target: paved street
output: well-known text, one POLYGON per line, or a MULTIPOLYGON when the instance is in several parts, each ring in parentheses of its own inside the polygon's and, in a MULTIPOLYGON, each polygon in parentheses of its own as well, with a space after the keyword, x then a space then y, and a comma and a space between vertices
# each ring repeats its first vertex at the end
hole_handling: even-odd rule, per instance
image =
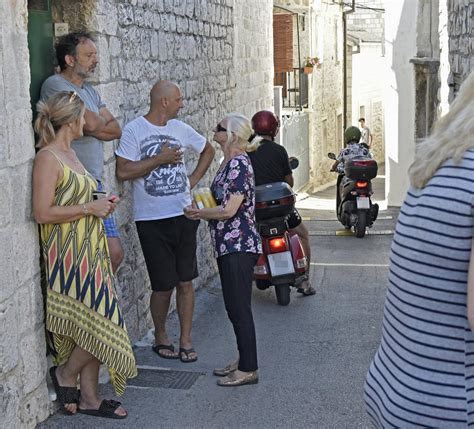
MULTIPOLYGON (((382 210, 372 232, 363 239, 335 234, 344 228, 335 220, 333 207, 334 188, 325 192, 301 197, 298 204, 309 225, 313 255, 312 280, 317 289, 317 296, 303 298, 293 290, 290 305, 286 307, 277 306, 273 290, 254 291, 253 306, 257 332, 261 382, 257 385, 229 388, 218 387, 212 374, 212 368, 228 363, 234 356, 235 340, 225 313, 220 290, 217 284, 198 292, 193 336, 199 358, 198 362, 190 364, 161 359, 151 351, 151 338, 145 338, 136 349, 138 362, 144 370, 135 383, 142 387, 129 386, 123 399, 130 415, 125 421, 100 419, 79 415, 72 417, 55 415, 39 428, 119 428, 123 427, 148 428, 346 428, 371 427, 364 411, 362 396, 365 373, 379 341, 383 300, 385 295, 389 248, 398 210, 382 210), (156 368, 169 370, 156 372, 156 368), (175 388, 164 388, 174 384, 175 388)), ((177 318, 173 313, 169 326, 176 345, 178 328, 177 318)), ((383 176, 376 183, 377 199, 383 199, 383 176)), ((104 393, 112 394, 107 386, 104 393)))

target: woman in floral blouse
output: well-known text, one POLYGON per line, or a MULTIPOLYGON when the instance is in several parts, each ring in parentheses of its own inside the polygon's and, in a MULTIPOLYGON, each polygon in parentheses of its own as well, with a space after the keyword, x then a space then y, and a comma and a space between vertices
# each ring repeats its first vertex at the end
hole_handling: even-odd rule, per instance
POLYGON ((212 184, 211 189, 218 203, 218 207, 198 209, 189 207, 185 209, 185 215, 192 219, 208 219, 218 265, 225 305, 228 316, 233 325, 239 353, 239 359, 224 368, 214 370, 214 374, 221 377, 216 384, 223 386, 235 386, 258 383, 258 370, 255 330, 251 307, 252 283, 253 269, 262 250, 261 240, 256 228, 255 215, 255 186, 253 169, 246 151, 255 150, 262 138, 254 136, 250 122, 245 116, 238 114, 229 114, 214 129, 214 139, 221 147, 224 153, 224 159, 212 184))

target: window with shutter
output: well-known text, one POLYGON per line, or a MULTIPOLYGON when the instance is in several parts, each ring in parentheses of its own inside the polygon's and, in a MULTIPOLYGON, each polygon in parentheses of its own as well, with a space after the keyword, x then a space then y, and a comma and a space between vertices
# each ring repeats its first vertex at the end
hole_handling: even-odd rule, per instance
POLYGON ((274 53, 274 65, 275 73, 289 72, 293 71, 293 18, 292 14, 280 14, 273 14, 273 31, 274 53))
POLYGON ((289 13, 274 13, 278 6, 275 6, 273 17, 274 75, 274 85, 282 87, 283 108, 296 108, 301 109, 307 106, 308 102, 308 76, 304 74, 298 63, 298 59, 294 55, 295 41, 299 53, 299 35, 295 33, 294 29, 298 30, 298 20, 300 17, 297 12, 289 13))

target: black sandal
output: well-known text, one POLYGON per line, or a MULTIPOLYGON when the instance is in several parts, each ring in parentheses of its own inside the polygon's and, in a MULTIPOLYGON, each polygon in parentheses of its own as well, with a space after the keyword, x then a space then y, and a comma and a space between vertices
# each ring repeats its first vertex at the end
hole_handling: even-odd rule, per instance
POLYGON ((181 362, 185 363, 189 363, 194 362, 198 360, 198 358, 197 356, 193 357, 189 357, 189 356, 191 353, 195 353, 195 349, 193 348, 186 349, 180 347, 179 350, 179 358, 181 362), (184 355, 185 357, 182 356, 184 355))
POLYGON ((64 407, 67 404, 78 404, 79 400, 79 394, 78 389, 74 387, 60 386, 56 374, 57 366, 52 366, 49 371, 50 375, 56 395, 56 400, 60 403, 62 408, 66 413, 70 415, 75 415, 64 407))
POLYGON ((161 358, 166 359, 178 359, 180 355, 171 356, 165 355, 159 352, 162 350, 167 350, 173 352, 175 352, 175 348, 173 344, 168 345, 162 344, 160 345, 156 345, 152 347, 152 350, 160 356, 161 358))
POLYGON ((78 408, 78 413, 99 417, 115 419, 124 419, 128 417, 128 413, 122 416, 115 413, 116 410, 121 406, 121 402, 113 400, 107 400, 103 399, 98 410, 88 409, 84 409, 78 408))

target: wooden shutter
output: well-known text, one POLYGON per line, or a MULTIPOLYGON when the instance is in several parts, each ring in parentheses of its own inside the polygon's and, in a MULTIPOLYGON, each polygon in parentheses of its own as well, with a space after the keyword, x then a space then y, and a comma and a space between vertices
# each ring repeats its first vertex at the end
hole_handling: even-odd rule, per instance
POLYGON ((293 71, 293 16, 290 14, 273 14, 273 31, 274 53, 274 68, 275 74, 285 72, 289 72, 293 71))

